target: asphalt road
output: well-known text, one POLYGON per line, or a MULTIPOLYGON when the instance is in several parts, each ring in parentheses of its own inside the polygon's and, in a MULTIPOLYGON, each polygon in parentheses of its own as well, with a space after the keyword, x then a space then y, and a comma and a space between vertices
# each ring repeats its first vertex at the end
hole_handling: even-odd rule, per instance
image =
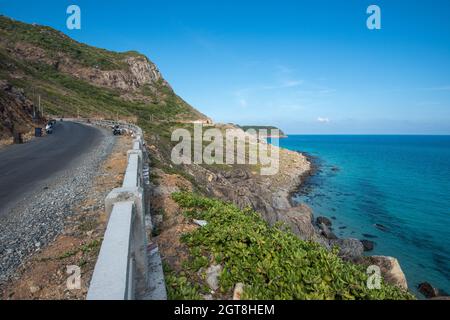
POLYGON ((74 164, 74 161, 84 153, 88 151, 100 142, 104 133, 99 129, 93 127, 66 121, 62 122, 58 121, 54 128, 53 134, 37 138, 27 143, 19 145, 13 145, 0 149, 0 218, 7 214, 17 201, 23 199, 28 191, 34 191, 39 188, 45 188, 45 184, 50 183, 52 176, 74 164))

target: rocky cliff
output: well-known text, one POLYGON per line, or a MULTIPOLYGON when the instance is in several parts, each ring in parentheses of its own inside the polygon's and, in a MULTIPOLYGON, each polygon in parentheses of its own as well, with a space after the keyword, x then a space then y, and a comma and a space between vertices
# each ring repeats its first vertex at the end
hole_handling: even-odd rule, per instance
MULTIPOLYGON (((40 96, 45 112, 51 115, 75 116, 79 114, 86 117, 120 118, 129 120, 143 117, 166 121, 206 120, 207 118, 176 95, 170 86, 164 79, 155 64, 146 57, 136 52, 113 52, 93 47, 77 42, 58 31, 48 27, 22 23, 0 15, 0 81, 9 88, 2 91, 20 90, 22 99, 17 96, 16 104, 8 104, 4 94, 0 101, 3 114, 0 129, 3 135, 8 134, 8 119, 30 119, 30 113, 20 111, 28 108, 40 96), (5 109, 9 109, 7 117, 5 109)), ((31 121, 22 121, 25 125, 31 121)))
POLYGON ((11 136, 15 133, 25 133, 31 125, 31 121, 34 107, 32 102, 25 97, 23 90, 13 87, 11 84, 4 80, 0 80, 0 139, 11 136))

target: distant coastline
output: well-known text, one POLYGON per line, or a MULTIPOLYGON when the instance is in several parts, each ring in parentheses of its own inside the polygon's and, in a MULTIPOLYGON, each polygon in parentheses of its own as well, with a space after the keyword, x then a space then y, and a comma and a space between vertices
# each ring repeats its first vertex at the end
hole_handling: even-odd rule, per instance
POLYGON ((255 125, 238 125, 238 127, 245 131, 250 130, 248 129, 261 130, 267 130, 267 138, 286 138, 288 137, 282 130, 277 127, 273 126, 255 125), (277 130, 279 131, 279 135, 275 135, 271 134, 272 129, 273 130, 277 130))

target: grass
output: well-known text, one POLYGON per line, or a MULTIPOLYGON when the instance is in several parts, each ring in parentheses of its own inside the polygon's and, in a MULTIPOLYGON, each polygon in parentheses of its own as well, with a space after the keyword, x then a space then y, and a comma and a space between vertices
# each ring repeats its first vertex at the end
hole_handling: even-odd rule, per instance
POLYGON ((64 252, 63 254, 58 257, 58 259, 62 260, 71 257, 75 255, 79 252, 82 252, 83 254, 92 252, 93 251, 98 251, 100 248, 102 241, 99 239, 95 239, 90 242, 79 247, 75 249, 64 252))
POLYGON ((374 299, 413 299, 412 295, 394 286, 382 282, 381 290, 367 289, 367 276, 362 266, 343 261, 337 255, 337 250, 329 251, 315 243, 302 241, 291 232, 277 226, 271 227, 255 212, 249 209, 241 210, 231 204, 185 192, 173 193, 173 198, 185 212, 186 217, 207 220, 207 225, 183 236, 182 240, 191 250, 191 260, 185 267, 183 283, 190 280, 189 275, 193 275, 191 285, 198 284, 195 275, 199 269, 213 263, 223 265, 223 271, 220 276, 220 294, 231 296, 235 284, 241 282, 245 284, 243 299, 329 299, 333 300, 374 299))

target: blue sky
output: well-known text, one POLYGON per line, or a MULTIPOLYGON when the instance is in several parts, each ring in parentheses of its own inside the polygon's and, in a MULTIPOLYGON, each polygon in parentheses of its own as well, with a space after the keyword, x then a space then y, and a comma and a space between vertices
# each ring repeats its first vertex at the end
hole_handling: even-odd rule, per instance
POLYGON ((0 13, 22 21, 49 25, 64 32, 79 41, 117 51, 136 50, 145 54, 157 64, 164 76, 180 96, 216 121, 244 124, 275 124, 290 133, 363 133, 450 134, 450 0, 420 1, 345 0, 275 1, 164 1, 140 0, 116 1, 96 0, 48 1, 0 0, 0 13), (82 13, 82 30, 66 30, 66 8, 71 4, 80 5, 82 13), (381 7, 382 30, 368 30, 366 26, 366 9, 372 3, 381 7))

